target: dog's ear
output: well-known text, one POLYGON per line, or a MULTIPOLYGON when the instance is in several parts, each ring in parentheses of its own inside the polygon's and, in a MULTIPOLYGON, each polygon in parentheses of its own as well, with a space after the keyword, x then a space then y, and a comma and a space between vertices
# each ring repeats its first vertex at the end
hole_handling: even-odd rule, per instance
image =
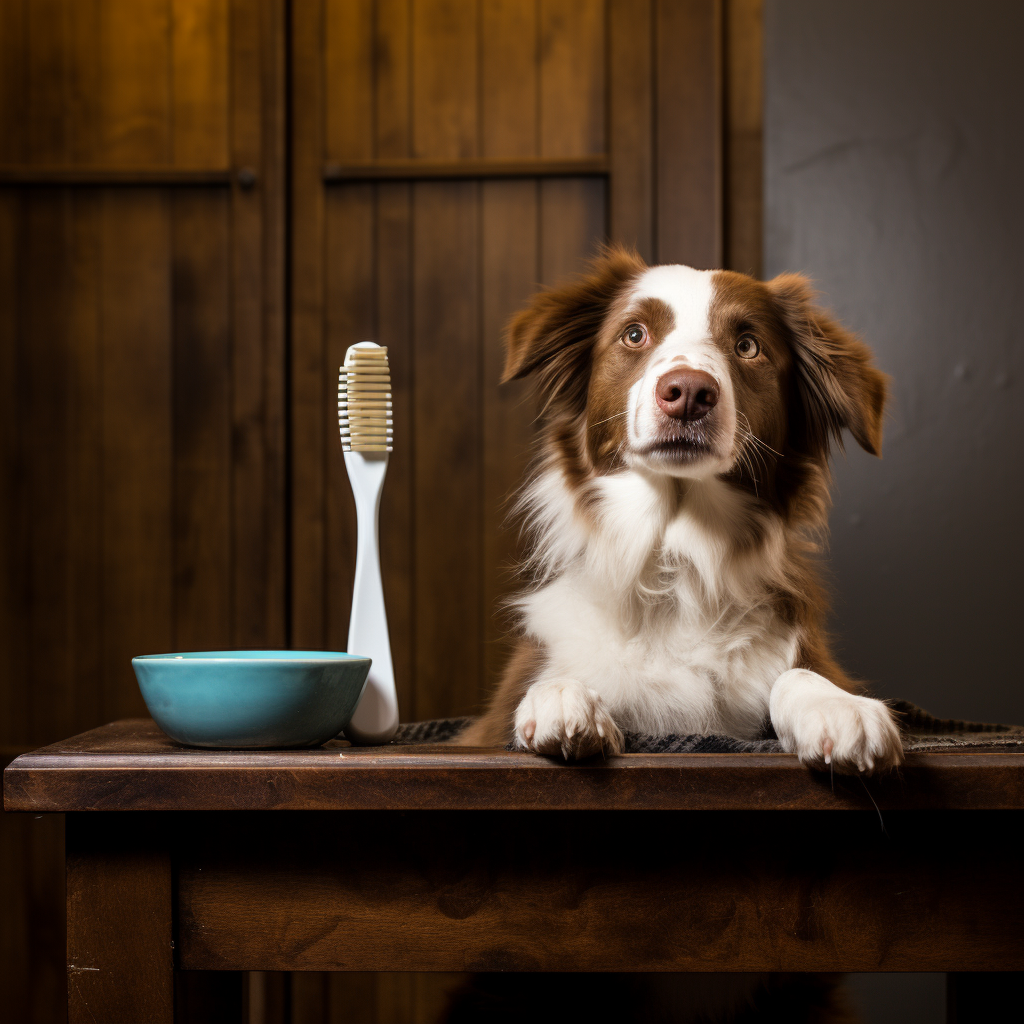
POLYGON ((546 408, 556 399, 568 400, 573 406, 585 404, 591 350, 610 305, 625 286, 647 267, 634 251, 614 246, 605 248, 591 264, 588 273, 569 283, 537 293, 526 308, 513 318, 505 332, 506 362, 502 381, 506 382, 536 372, 546 408))
POLYGON ((882 417, 888 389, 888 378, 873 365, 870 349, 814 304, 814 293, 807 279, 800 275, 784 274, 767 283, 790 333, 794 360, 795 393, 790 428, 798 439, 797 446, 816 456, 827 456, 832 442, 842 443, 842 428, 848 428, 861 447, 872 454, 881 455, 882 417))

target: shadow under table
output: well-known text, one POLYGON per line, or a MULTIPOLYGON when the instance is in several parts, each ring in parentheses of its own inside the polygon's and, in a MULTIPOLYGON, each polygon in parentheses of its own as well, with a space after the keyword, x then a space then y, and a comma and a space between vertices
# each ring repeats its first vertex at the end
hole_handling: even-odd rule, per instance
MULTIPOLYGON (((17 758, 4 773, 7 810, 66 813, 69 1021, 127 1022, 240 1019, 241 971, 1018 971, 1024 968, 1024 889, 1020 840, 1024 806, 1024 754, 997 750, 911 754, 899 775, 869 780, 814 774, 786 754, 637 754, 567 766, 530 754, 439 746, 260 751, 200 751, 177 746, 148 720, 119 721, 17 758)), ((975 1016, 954 998, 961 1024, 975 1016)))

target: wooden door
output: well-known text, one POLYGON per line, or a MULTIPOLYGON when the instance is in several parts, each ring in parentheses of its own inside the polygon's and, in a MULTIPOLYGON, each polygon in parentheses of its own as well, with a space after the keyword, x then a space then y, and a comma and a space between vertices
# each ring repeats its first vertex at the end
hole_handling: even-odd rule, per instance
POLYGON ((507 0, 475 4, 458 0, 315 0, 294 8, 292 403, 294 428, 293 575, 294 640, 297 646, 345 648, 356 526, 334 420, 336 371, 349 344, 368 338, 389 346, 394 386, 395 443, 381 510, 381 550, 402 719, 472 713, 500 669, 504 654, 498 605, 511 588, 517 533, 503 525, 508 497, 528 466, 533 411, 522 386, 500 386, 502 325, 536 288, 575 273, 606 238, 634 244, 647 259, 720 267, 723 243, 721 12, 715 0, 507 0))
MULTIPOLYGON (((129 663, 134 653, 285 644, 284 583, 284 3, 273 0, 2 0, 0 11, 0 428, 3 439, 0 590, 0 742, 9 756, 119 717, 146 714, 129 663)), ((65 1019, 61 822, 8 816, 3 820, 0 1000, 12 1021, 65 1019)))

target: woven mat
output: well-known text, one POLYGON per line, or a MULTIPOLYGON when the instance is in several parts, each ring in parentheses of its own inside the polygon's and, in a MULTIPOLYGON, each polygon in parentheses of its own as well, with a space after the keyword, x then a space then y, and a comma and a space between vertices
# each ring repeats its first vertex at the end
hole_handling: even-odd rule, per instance
MULTIPOLYGON (((1024 726, 980 723, 936 718, 910 702, 897 700, 888 702, 899 718, 903 734, 905 751, 937 751, 977 747, 1011 747, 1024 746, 1024 726)), ((626 732, 624 736, 626 753, 685 753, 782 752, 777 738, 767 738, 749 741, 718 735, 673 735, 655 736, 626 732)), ((421 744, 440 743, 451 739, 472 722, 472 718, 450 718, 402 724, 393 741, 398 744, 421 744)))

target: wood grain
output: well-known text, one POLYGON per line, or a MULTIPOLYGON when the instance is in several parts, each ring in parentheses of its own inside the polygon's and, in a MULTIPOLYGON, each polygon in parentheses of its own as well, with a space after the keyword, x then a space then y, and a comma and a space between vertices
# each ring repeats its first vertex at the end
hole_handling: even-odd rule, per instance
POLYGON ((479 5, 466 3, 461 0, 418 0, 412 7, 411 97, 412 104, 412 157, 434 159, 470 159, 479 156, 477 79, 478 67, 477 21, 479 5))
POLYGON ((174 509, 173 538, 173 650, 229 650, 234 642, 231 613, 232 551, 231 465, 232 461, 230 258, 230 206, 227 195, 207 192, 173 197, 172 249, 173 341, 173 465, 174 509))
POLYGON ((655 60, 656 64, 656 178, 657 182, 655 259, 660 263, 682 263, 706 270, 722 266, 722 45, 721 0, 656 0, 655 60))
POLYGON ((325 462, 327 446, 336 443, 333 431, 328 430, 325 390, 324 290, 326 269, 324 264, 325 198, 320 179, 324 148, 324 105, 323 2, 312 0, 295 8, 292 24, 293 78, 291 190, 290 359, 291 451, 290 535, 291 573, 291 644, 300 649, 324 648, 325 604, 327 597, 325 573, 325 462))
POLYGON ((172 908, 173 904, 170 850, 157 842, 144 821, 125 819, 114 823, 97 816, 71 815, 67 822, 68 1024, 91 1024, 98 1019, 113 1022, 156 1024, 174 1024, 172 908))
POLYGON ((132 167, 58 167, 33 165, 29 167, 19 166, 0 166, 0 184, 31 187, 64 186, 149 186, 194 186, 229 185, 234 175, 230 168, 132 167))
POLYGON ((724 8, 725 58, 724 82, 726 127, 725 136, 724 225, 725 267, 760 278, 762 272, 763 192, 762 136, 763 114, 763 51, 762 0, 726 0, 724 8))
POLYGON ((411 810, 867 810, 877 806, 883 810, 1007 810, 1024 808, 1024 753, 1003 752, 910 754, 899 776, 866 780, 835 777, 809 771, 788 754, 632 754, 569 765, 532 754, 435 746, 337 747, 290 751, 218 751, 183 748, 167 738, 148 720, 125 720, 16 758, 4 774, 5 808, 19 811, 148 810, 400 809, 411 810))
POLYGON ((602 177, 608 174, 608 160, 602 155, 597 156, 565 159, 550 158, 426 160, 382 160, 341 164, 326 164, 323 174, 325 183, 336 183, 387 180, 417 180, 478 178, 487 179, 551 177, 602 177))
POLYGON ((172 319, 168 269, 170 261, 170 212, 167 198, 155 190, 133 190, 123 195, 108 194, 104 197, 101 232, 104 271, 99 300, 103 326, 102 379, 103 411, 102 415, 103 561, 104 624, 102 662, 103 713, 111 718, 145 712, 131 669, 131 658, 138 653, 170 651, 173 639, 172 502, 172 319))
POLYGON ((609 188, 609 235, 612 240, 635 247, 645 262, 654 261, 654 62, 641 56, 651 52, 654 26, 654 0, 608 0, 609 92, 608 100, 610 181, 609 188))
POLYGON ((598 813, 552 814, 300 815, 290 829, 268 833, 257 816, 214 821, 202 839, 196 834, 179 856, 179 953, 184 967, 331 970, 793 971, 1020 970, 1024 951, 1016 914, 1024 895, 1013 844, 977 844, 977 831, 998 836, 1016 828, 1018 814, 887 814, 884 834, 873 811, 843 815, 804 813, 685 815, 634 813, 627 817, 598 813), (243 926, 255 914, 262 924, 258 930, 243 926))
POLYGON ((417 390, 414 409, 416 510, 414 524, 415 563, 416 717, 472 712, 479 701, 483 650, 480 628, 481 581, 482 487, 480 438, 482 401, 479 331, 479 185, 471 183, 421 183, 414 186, 413 271, 413 307, 414 371, 417 390))

